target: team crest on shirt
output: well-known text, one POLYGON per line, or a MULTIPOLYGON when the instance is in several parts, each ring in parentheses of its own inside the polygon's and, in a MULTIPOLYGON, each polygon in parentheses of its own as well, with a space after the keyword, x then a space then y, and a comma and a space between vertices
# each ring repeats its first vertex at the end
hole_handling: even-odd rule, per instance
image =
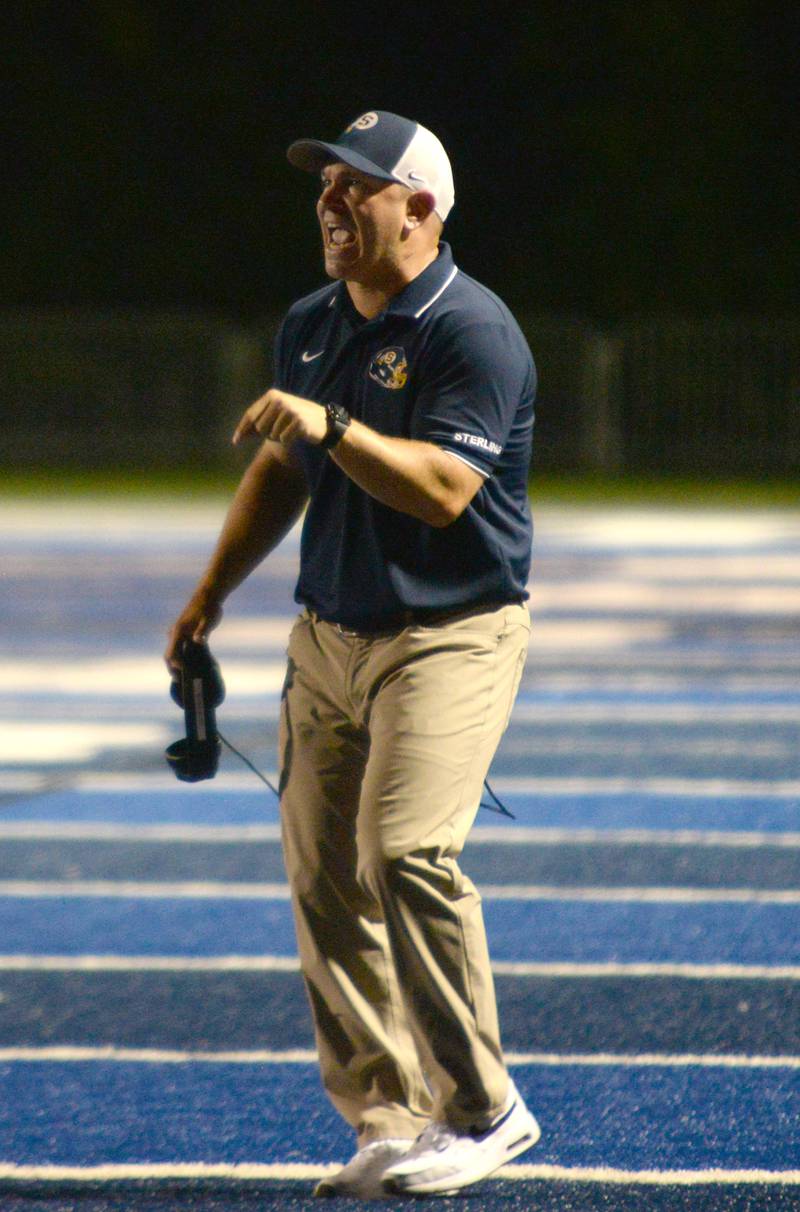
POLYGON ((369 377, 387 389, 396 390, 403 388, 407 380, 407 371, 408 365, 404 349, 400 347, 389 347, 380 351, 372 360, 368 369, 369 377))

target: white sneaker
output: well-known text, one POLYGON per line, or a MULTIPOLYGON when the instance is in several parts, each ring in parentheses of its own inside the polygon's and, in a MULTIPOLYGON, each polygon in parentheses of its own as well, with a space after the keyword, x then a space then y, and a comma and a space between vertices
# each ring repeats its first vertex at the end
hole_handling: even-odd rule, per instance
POLYGON ((373 1142, 359 1150, 342 1169, 330 1177, 319 1181, 313 1195, 320 1197, 330 1197, 348 1195, 363 1199, 385 1198, 386 1194, 381 1181, 386 1170, 391 1164, 399 1161, 409 1150, 414 1143, 413 1139, 386 1139, 373 1142))
POLYGON ((495 1123, 485 1130, 459 1131, 441 1123, 432 1123, 423 1130, 403 1159, 388 1168, 383 1177, 383 1189, 386 1194, 405 1194, 416 1195, 452 1193, 485 1177, 536 1143, 541 1133, 538 1123, 528 1110, 513 1085, 509 1107, 495 1123))

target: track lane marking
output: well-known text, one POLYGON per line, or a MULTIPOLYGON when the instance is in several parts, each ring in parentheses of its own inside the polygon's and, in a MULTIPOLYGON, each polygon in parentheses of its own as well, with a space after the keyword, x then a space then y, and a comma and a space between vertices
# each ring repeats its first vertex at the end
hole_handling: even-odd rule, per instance
MULTIPOLYGON (((233 971, 300 972, 299 959, 295 956, 261 955, 220 955, 216 956, 87 954, 63 955, 35 955, 18 953, 0 955, 0 971, 72 971, 76 972, 111 971, 144 971, 229 972, 233 971)), ((699 964, 662 962, 540 962, 492 961, 493 974, 501 976, 561 978, 664 977, 704 980, 721 980, 726 979, 800 981, 800 965, 699 964)))
MULTIPOLYGON (((259 882, 94 880, 0 880, 0 897, 11 899, 143 899, 252 900, 289 901, 291 894, 288 884, 259 882)), ((480 886, 483 900, 625 903, 729 904, 800 905, 800 889, 709 888, 660 886, 597 886, 493 884, 480 886)))
MULTIPOLYGON (((738 798, 791 799, 800 797, 800 780, 755 780, 648 777, 644 778, 588 777, 550 777, 500 776, 491 779, 495 789, 509 794, 566 796, 635 794, 641 796, 672 796, 680 798, 738 798)), ((177 796, 188 796, 192 789, 177 787, 174 777, 168 774, 99 773, 81 772, 59 778, 55 785, 52 776, 28 771, 0 774, 0 792, 31 793, 54 791, 91 792, 141 792, 170 791, 177 796)), ((262 800, 265 793, 251 772, 226 772, 202 787, 204 794, 250 793, 262 800)), ((748 710, 747 719, 761 718, 761 705, 755 702, 748 710)), ((796 722, 800 708, 800 700, 789 717, 796 722)), ((266 770, 267 778, 277 779, 276 771, 266 770)), ((542 709, 549 718, 547 705, 542 709)))
MULTIPOLYGON (((129 1048, 113 1046, 87 1046, 47 1045, 39 1047, 25 1046, 0 1048, 0 1063, 60 1063, 109 1062, 139 1064, 196 1064, 260 1065, 317 1064, 319 1055, 312 1049, 266 1050, 262 1049, 206 1051, 154 1048, 129 1048)), ((690 1067, 744 1069, 800 1069, 800 1056, 776 1055, 651 1053, 636 1054, 612 1053, 567 1053, 507 1052, 504 1057, 509 1065, 520 1067, 548 1066, 553 1067, 690 1067)))
MULTIPOLYGON (((191 1163, 134 1163, 85 1166, 0 1164, 0 1180, 15 1182, 112 1182, 149 1179, 229 1179, 238 1181, 275 1180, 314 1181, 341 1169, 341 1162, 324 1164, 282 1163, 240 1163, 236 1164, 195 1162, 191 1163)), ((774 1171, 759 1169, 726 1170, 718 1169, 694 1170, 627 1170, 602 1167, 571 1167, 555 1165, 517 1165, 503 1166, 486 1181, 555 1181, 579 1183, 670 1186, 721 1185, 800 1186, 800 1169, 774 1171)))
MULTIPOLYGON (((469 835, 469 845, 503 844, 516 845, 529 843, 537 845, 590 844, 718 847, 727 848, 758 848, 765 847, 800 848, 800 832, 737 831, 677 829, 616 829, 510 826, 498 828, 477 825, 469 835)), ((7 840, 62 841, 124 841, 148 843, 225 844, 281 841, 280 825, 206 825, 172 824, 134 825, 90 821, 29 820, 25 821, 0 821, 0 842, 7 840)))

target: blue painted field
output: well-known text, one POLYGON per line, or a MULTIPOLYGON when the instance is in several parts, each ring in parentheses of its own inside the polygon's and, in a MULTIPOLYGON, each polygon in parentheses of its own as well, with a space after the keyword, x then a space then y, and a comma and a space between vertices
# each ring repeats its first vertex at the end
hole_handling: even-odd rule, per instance
MULTIPOLYGON (((460 1209, 649 1210, 785 1209, 800 1203, 800 643, 800 516, 792 513, 542 509, 539 517, 531 650, 518 705, 495 762, 492 782, 517 820, 482 811, 463 861, 484 892, 504 1035, 518 1084, 543 1123, 543 1141, 519 1165, 458 1200, 460 1209)), ((0 629, 0 1207, 46 1209, 304 1207, 319 1167, 347 1156, 352 1143, 320 1092, 279 853, 275 799, 228 753, 216 783, 192 788, 169 781, 161 750, 181 732, 159 656, 164 634, 212 544, 224 504, 32 507, 0 504, 0 544, 7 604, 0 629)), ((273 776, 276 717, 296 555, 295 535, 232 599, 214 643, 229 690, 219 721, 231 740, 273 776)))

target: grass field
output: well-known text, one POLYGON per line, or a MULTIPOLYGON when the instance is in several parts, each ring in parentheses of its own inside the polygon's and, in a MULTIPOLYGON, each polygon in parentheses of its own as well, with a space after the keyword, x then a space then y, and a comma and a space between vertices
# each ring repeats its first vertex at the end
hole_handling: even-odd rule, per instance
MULTIPOLYGON (((800 479, 690 479, 666 476, 648 478, 631 476, 605 477, 590 475, 541 475, 531 480, 531 496, 534 503, 585 504, 596 502, 606 505, 633 504, 698 508, 800 508, 800 479)), ((175 496, 195 498, 218 496, 228 497, 236 485, 236 476, 207 469, 181 469, 174 472, 112 469, 84 471, 43 470, 21 472, 5 471, 0 484, 0 496, 34 498, 68 496, 104 497, 113 496, 175 496)))

